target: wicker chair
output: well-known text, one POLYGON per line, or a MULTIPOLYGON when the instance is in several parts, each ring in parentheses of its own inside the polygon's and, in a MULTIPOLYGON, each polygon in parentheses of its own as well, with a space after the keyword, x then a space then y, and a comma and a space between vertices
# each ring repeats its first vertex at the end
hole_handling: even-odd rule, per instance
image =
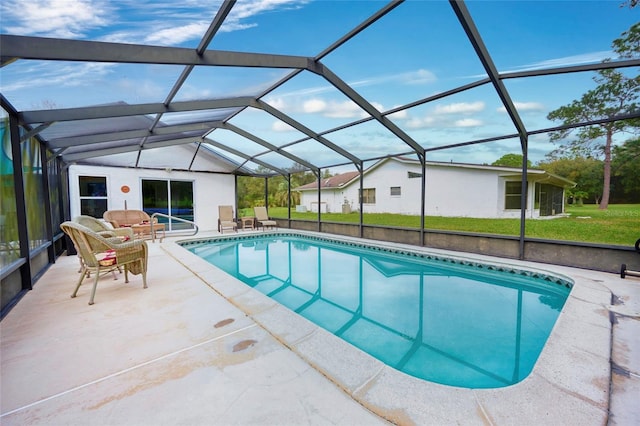
POLYGON ((113 226, 113 228, 128 227, 145 222, 150 222, 150 216, 145 212, 141 210, 108 210, 103 213, 103 218, 113 226))
POLYGON ((94 217, 85 215, 74 217, 73 221, 86 227, 104 237, 122 237, 126 240, 129 239, 133 239, 134 235, 133 230, 127 227, 117 228, 111 228, 104 222, 94 217))
POLYGON ((123 241, 118 237, 107 238, 78 223, 68 220, 60 225, 61 229, 71 238, 82 260, 82 271, 76 287, 71 297, 76 297, 79 288, 88 272, 95 272, 94 282, 89 301, 89 305, 93 305, 98 281, 101 273, 113 271, 116 267, 124 267, 125 283, 129 283, 128 276, 129 271, 135 275, 142 274, 143 288, 147 288, 146 278, 148 259, 148 248, 146 242, 142 240, 123 241))

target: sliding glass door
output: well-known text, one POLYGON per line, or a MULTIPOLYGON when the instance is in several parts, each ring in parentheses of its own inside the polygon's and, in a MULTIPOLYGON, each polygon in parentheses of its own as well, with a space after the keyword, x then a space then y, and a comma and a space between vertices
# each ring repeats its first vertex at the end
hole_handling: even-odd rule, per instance
MULTIPOLYGON (((192 221, 194 220, 193 199, 193 181, 165 180, 158 180, 142 179, 143 210, 150 215, 154 213, 159 213, 192 221)), ((193 229, 193 225, 161 216, 159 216, 158 221, 165 224, 167 230, 176 230, 193 229)))

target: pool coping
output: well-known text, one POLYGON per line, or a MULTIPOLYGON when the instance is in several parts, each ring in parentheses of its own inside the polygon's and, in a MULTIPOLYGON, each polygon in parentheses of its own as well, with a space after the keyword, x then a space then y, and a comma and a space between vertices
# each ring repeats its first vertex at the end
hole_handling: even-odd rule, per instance
MULTIPOLYGON (((574 285, 531 374, 517 384, 497 389, 467 389, 442 385, 415 378, 392 368, 295 313, 200 258, 180 245, 183 241, 202 240, 210 238, 187 238, 163 244, 163 249, 204 281, 210 287, 242 311, 271 335, 338 386, 352 398, 382 418, 398 424, 453 423, 518 423, 525 419, 534 423, 544 422, 595 424, 605 424, 608 418, 611 344, 611 321, 607 307, 612 304, 611 293, 604 283, 607 274, 559 266, 534 264, 529 262, 477 255, 314 232, 280 230, 257 233, 261 235, 302 235, 340 240, 357 244, 372 244, 392 250, 406 250, 423 254, 454 258, 461 262, 482 262, 520 270, 525 269, 559 276, 573 281, 574 285)), ((236 234, 211 238, 218 239, 235 238, 236 234)), ((253 232, 241 235, 257 235, 253 232)))

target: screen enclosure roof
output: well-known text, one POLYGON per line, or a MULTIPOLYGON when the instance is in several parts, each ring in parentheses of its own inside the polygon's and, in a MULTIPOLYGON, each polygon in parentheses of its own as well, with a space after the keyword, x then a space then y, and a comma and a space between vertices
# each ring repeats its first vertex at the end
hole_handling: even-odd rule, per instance
MULTIPOLYGON (((570 103, 595 86, 594 71, 612 68, 629 75, 638 75, 639 59, 614 57, 611 42, 637 22, 637 9, 613 2, 369 1, 293 0, 104 2, 95 0, 78 0, 36 11, 19 2, 3 3, 0 40, 2 104, 5 111, 15 113, 23 129, 22 139, 35 136, 66 164, 88 164, 264 175, 330 168, 336 172, 358 170, 383 158, 400 155, 425 160, 488 164, 509 153, 524 153, 535 162, 554 149, 548 134, 562 124, 548 120, 548 112, 570 103)), ((599 117, 573 125, 579 127, 597 122, 639 117, 636 113, 625 117, 599 117)))

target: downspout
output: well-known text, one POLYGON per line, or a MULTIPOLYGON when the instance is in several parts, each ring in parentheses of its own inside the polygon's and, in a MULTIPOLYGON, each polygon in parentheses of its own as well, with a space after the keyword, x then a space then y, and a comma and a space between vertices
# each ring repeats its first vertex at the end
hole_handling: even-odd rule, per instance
POLYGON ((526 220, 527 194, 528 185, 527 176, 528 166, 527 168, 528 156, 528 140, 526 134, 521 134, 520 138, 523 155, 522 168, 521 190, 520 217, 519 253, 519 259, 524 261, 525 239, 525 224, 526 220))

